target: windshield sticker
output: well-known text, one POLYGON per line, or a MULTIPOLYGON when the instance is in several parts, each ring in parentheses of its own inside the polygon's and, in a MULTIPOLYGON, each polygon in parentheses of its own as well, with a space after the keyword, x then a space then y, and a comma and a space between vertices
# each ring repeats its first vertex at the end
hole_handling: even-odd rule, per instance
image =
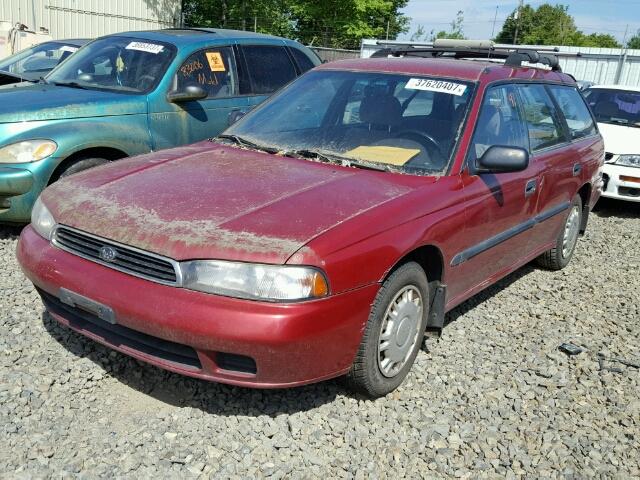
POLYGON ((164 46, 150 43, 140 42, 130 42, 126 47, 127 50, 136 50, 145 52, 150 53, 157 54, 163 51, 164 46))
POLYGON ((466 92, 467 86, 463 84, 445 81, 415 78, 411 78, 405 86, 405 89, 430 91, 435 92, 453 94, 451 95, 461 96, 466 92))
POLYGON ((225 72, 226 70, 225 65, 220 52, 206 52, 206 56, 211 70, 213 72, 225 72))
POLYGON ((66 46, 62 46, 59 50, 62 52, 67 52, 74 53, 79 49, 78 47, 66 46))

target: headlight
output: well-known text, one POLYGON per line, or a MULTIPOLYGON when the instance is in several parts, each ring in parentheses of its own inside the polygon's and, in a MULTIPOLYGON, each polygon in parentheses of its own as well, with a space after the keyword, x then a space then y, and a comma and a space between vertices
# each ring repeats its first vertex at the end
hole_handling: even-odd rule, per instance
POLYGON ((626 166, 633 167, 640 167, 640 155, 620 155, 616 161, 616 165, 626 166))
POLYGON ((324 297, 328 294, 328 284, 323 274, 314 268, 293 266, 280 266, 221 261, 192 261, 181 263, 184 288, 231 297, 259 300, 274 301, 291 301, 324 297))
POLYGON ((28 163, 38 161, 50 156, 57 150, 57 144, 51 140, 29 140, 8 145, 0 148, 0 163, 28 163))
POLYGON ((42 199, 38 198, 32 210, 31 219, 31 224, 35 231, 47 240, 50 240, 53 231, 56 225, 55 219, 41 200, 42 199))

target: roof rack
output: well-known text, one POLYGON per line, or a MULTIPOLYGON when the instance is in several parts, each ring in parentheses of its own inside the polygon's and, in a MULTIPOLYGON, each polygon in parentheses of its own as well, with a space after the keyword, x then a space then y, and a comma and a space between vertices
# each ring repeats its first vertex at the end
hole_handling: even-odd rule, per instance
POLYGON ((506 66, 521 66, 523 62, 546 65, 553 71, 562 72, 559 62, 559 56, 582 56, 578 53, 560 53, 558 48, 542 49, 537 49, 513 47, 496 47, 493 41, 485 40, 470 40, 436 39, 431 46, 414 47, 410 46, 396 47, 387 47, 377 51, 372 54, 372 58, 416 56, 426 58, 488 59, 503 59, 506 66))

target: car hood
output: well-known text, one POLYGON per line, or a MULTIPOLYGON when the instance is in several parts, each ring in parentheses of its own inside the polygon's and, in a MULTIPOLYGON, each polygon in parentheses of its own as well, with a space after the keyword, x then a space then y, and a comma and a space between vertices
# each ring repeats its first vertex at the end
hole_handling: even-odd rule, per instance
POLYGON ((44 191, 43 200, 58 222, 103 237, 178 260, 210 258, 268 263, 283 263, 312 239, 357 215, 409 192, 412 188, 403 182, 403 175, 341 167, 305 160, 288 158, 206 142, 133 158, 88 171, 58 182, 44 191))
POLYGON ((123 94, 93 90, 85 90, 52 85, 21 83, 17 84, 0 86, 0 123, 6 123, 79 118, 120 115, 146 113, 146 100, 144 96, 123 94))
POLYGON ((606 152, 612 153, 617 155, 624 154, 640 154, 640 128, 634 127, 630 127, 605 123, 598 123, 598 127, 603 137, 605 145, 606 152))

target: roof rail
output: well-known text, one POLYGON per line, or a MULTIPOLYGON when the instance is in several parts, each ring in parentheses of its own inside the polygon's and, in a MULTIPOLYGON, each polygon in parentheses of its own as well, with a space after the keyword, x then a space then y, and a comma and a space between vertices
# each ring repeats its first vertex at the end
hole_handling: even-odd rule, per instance
POLYGON ((396 47, 387 47, 377 51, 371 56, 375 58, 415 56, 427 58, 487 59, 502 59, 506 65, 517 67, 521 66, 523 62, 546 65, 553 71, 562 72, 559 62, 558 56, 582 56, 578 53, 560 53, 558 48, 538 49, 511 47, 497 47, 491 40, 473 40, 437 39, 430 45, 414 47, 410 46, 396 47))

